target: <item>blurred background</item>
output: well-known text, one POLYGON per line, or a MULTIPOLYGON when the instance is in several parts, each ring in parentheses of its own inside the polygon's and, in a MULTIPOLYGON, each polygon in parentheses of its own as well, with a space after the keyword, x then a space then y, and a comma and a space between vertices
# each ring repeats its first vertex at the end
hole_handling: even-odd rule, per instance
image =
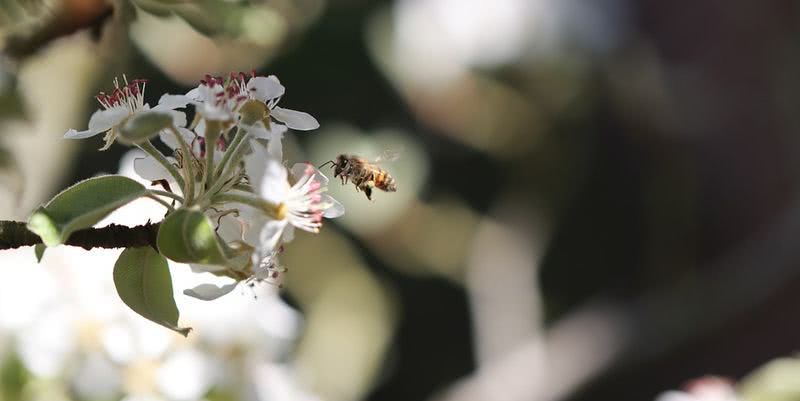
MULTIPOLYGON (((402 150, 399 160, 382 165, 398 180, 398 193, 377 193, 372 203, 351 187, 332 182, 331 192, 348 210, 316 236, 299 235, 281 258, 289 270, 284 291, 266 286, 235 292, 213 303, 187 299, 180 291, 202 281, 180 264, 172 267, 182 324, 196 328, 187 340, 126 311, 113 290, 110 271, 118 251, 50 250, 37 265, 31 249, 0 251, 0 400, 358 400, 383 401, 648 400, 697 376, 714 373, 737 381, 748 400, 800 400, 800 368, 793 358, 773 359, 792 356, 800 343, 800 324, 794 322, 800 301, 800 139, 800 4, 794 1, 480 0, 8 0, 0 2, 0 167, 0 218, 20 220, 65 186, 100 173, 131 173, 131 149, 118 145, 98 153, 102 140, 62 141, 67 128, 83 129, 96 106, 92 97, 119 76, 148 78, 146 98, 153 105, 162 93, 186 93, 205 74, 244 70, 277 75, 288 90, 280 105, 312 113, 323 126, 314 133, 287 133, 287 159, 320 164, 344 152, 374 158, 386 150, 402 150)), ((164 214, 154 203, 136 201, 108 220, 135 225, 164 214)))

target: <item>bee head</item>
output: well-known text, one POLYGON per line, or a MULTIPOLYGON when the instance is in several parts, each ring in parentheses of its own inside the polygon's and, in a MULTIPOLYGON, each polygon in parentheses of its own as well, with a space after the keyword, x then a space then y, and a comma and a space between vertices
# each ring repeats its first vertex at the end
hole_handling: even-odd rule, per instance
POLYGON ((334 176, 338 176, 339 175, 348 168, 349 160, 347 156, 343 154, 337 155, 334 172, 334 176))

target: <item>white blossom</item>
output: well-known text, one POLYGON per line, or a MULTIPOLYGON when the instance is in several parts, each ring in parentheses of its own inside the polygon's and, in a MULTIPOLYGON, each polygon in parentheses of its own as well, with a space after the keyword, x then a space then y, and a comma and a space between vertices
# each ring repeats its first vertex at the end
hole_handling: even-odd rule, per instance
POLYGON ((326 192, 329 179, 309 163, 296 163, 291 170, 291 182, 287 170, 278 160, 262 154, 258 147, 254 147, 254 152, 246 159, 248 171, 258 170, 262 165, 263 175, 260 180, 253 182, 254 188, 261 197, 272 203, 283 207, 281 219, 267 221, 261 231, 256 254, 264 255, 273 251, 280 243, 289 241, 293 238, 295 227, 316 234, 322 225, 322 217, 335 218, 344 214, 343 206, 326 192))
POLYGON ((274 157, 282 160, 282 152, 281 141, 283 135, 289 128, 302 131, 313 130, 319 128, 319 124, 315 118, 308 113, 279 107, 278 103, 285 92, 285 88, 274 74, 267 77, 253 75, 248 79, 244 73, 232 74, 226 81, 219 77, 206 76, 199 86, 186 93, 186 98, 196 106, 196 110, 206 119, 226 122, 230 121, 235 122, 245 129, 255 138, 268 139, 268 152, 274 157), (264 123, 259 121, 252 125, 244 125, 241 121, 238 113, 241 106, 249 100, 255 100, 264 104, 269 111, 269 115, 278 122, 268 122, 268 128, 264 123))
POLYGON ((94 112, 90 119, 87 130, 81 131, 70 129, 63 136, 68 139, 82 139, 105 133, 105 143, 101 150, 108 149, 115 139, 119 128, 127 119, 135 114, 151 111, 162 112, 169 112, 172 116, 174 125, 180 127, 186 124, 185 114, 175 110, 186 106, 189 102, 184 96, 166 94, 161 97, 157 105, 152 108, 144 101, 144 92, 147 80, 136 79, 128 83, 124 77, 124 86, 120 87, 119 81, 115 78, 114 83, 115 87, 111 94, 100 93, 96 97, 102 108, 94 112))

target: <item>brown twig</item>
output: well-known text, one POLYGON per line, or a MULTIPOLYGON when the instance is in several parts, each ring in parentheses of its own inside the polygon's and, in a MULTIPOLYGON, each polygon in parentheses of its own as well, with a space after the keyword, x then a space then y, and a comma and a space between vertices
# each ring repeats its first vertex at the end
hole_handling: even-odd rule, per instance
MULTIPOLYGON (((99 228, 89 228, 74 232, 66 241, 66 245, 78 246, 88 250, 94 248, 120 248, 150 246, 156 248, 156 239, 160 223, 148 223, 142 225, 130 227, 114 224, 99 228)), ((26 228, 26 223, 14 221, 0 221, 0 249, 12 249, 27 246, 32 246, 43 242, 41 238, 26 228)))

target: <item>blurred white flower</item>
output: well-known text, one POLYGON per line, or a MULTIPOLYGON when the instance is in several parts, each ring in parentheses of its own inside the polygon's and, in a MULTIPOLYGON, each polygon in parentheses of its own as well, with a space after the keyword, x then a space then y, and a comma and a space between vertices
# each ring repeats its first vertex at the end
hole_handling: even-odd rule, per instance
POLYGON ((694 380, 688 383, 685 387, 685 391, 668 391, 663 393, 656 398, 656 401, 740 401, 730 381, 726 379, 717 377, 710 376, 694 380))
POLYGON ((63 136, 68 139, 81 139, 91 137, 101 133, 106 133, 104 138, 105 143, 101 150, 108 149, 116 138, 118 129, 123 122, 133 115, 150 111, 171 113, 175 126, 184 126, 186 122, 185 114, 175 110, 186 106, 189 102, 184 96, 166 94, 161 97, 157 105, 151 109, 149 105, 144 102, 144 92, 147 80, 137 79, 128 83, 124 77, 124 86, 120 87, 119 81, 115 78, 114 83, 115 87, 111 94, 101 93, 95 97, 103 108, 96 111, 90 118, 87 130, 81 131, 70 129, 63 136))

